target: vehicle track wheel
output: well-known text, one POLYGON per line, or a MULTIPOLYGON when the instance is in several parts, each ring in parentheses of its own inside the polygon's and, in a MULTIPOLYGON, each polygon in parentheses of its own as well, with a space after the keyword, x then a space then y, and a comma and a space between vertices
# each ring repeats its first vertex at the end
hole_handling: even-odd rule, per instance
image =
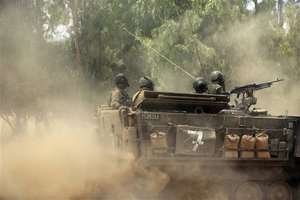
POLYGON ((262 200, 262 191, 259 185, 254 182, 248 181, 243 183, 237 188, 236 195, 236 200, 262 200))
POLYGON ((267 200, 292 200, 293 196, 293 191, 290 185, 283 181, 277 181, 279 182, 275 182, 268 188, 267 195, 267 200))

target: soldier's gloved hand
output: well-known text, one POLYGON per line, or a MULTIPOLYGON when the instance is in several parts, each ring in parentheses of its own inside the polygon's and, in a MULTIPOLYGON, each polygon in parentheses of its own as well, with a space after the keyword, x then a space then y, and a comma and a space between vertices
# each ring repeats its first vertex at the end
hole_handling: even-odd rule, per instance
POLYGON ((126 99, 128 100, 125 100, 123 105, 127 106, 131 106, 132 102, 132 100, 130 99, 126 99))

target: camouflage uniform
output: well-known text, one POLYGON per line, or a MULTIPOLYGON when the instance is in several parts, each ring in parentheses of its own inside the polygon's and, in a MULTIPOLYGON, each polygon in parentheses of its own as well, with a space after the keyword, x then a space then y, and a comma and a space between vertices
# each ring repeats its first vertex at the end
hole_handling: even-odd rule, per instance
POLYGON ((133 95, 132 102, 132 107, 137 108, 138 108, 142 101, 143 101, 144 97, 144 91, 146 90, 150 90, 146 88, 141 88, 140 90, 133 95))
POLYGON ((126 106, 130 106, 130 98, 128 94, 122 89, 117 86, 115 86, 111 93, 109 101, 109 106, 114 107, 112 108, 117 109, 123 105, 126 106))
POLYGON ((121 74, 116 75, 115 80, 115 86, 111 93, 108 101, 108 105, 112 107, 114 108, 112 109, 117 109, 123 105, 125 106, 129 106, 131 103, 131 101, 128 94, 125 92, 125 88, 129 87, 129 85, 127 77, 123 74, 119 73, 121 74))
POLYGON ((208 93, 211 94, 224 94, 225 92, 225 81, 223 73, 219 71, 213 71, 211 74, 211 82, 208 86, 208 93))
POLYGON ((142 102, 144 98, 144 92, 145 90, 152 91, 154 90, 154 84, 151 78, 147 76, 143 76, 139 81, 140 90, 136 93, 133 95, 132 102, 132 107, 137 109, 142 102))
POLYGON ((211 94, 223 94, 225 92, 223 87, 217 83, 210 83, 208 86, 208 93, 211 94))

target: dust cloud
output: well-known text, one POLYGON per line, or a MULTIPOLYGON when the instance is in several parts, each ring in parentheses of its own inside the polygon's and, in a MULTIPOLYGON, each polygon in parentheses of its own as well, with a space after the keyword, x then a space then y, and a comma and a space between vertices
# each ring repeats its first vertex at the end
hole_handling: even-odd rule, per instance
MULTIPOLYGON (((288 66, 283 67, 276 63, 276 59, 271 59, 273 58, 266 59, 266 55, 268 54, 268 48, 262 45, 261 41, 272 37, 271 31, 276 25, 265 20, 269 16, 265 14, 260 14, 251 20, 243 23, 240 23, 234 26, 225 34, 223 39, 221 39, 221 43, 226 47, 232 49, 232 54, 234 54, 235 60, 233 60, 235 64, 230 73, 225 75, 230 78, 227 84, 229 89, 239 86, 255 83, 257 84, 272 81, 279 79, 285 79, 281 82, 275 83, 269 88, 262 90, 256 91, 255 95, 258 99, 257 103, 254 107, 266 109, 269 111, 269 114, 282 115, 300 115, 300 108, 298 104, 300 100, 300 95, 297 89, 299 82, 290 80, 284 72, 284 71, 288 70, 288 66)), ((232 94, 231 98, 236 98, 232 94)))
POLYGON ((98 132, 93 131, 93 123, 86 122, 79 117, 64 117, 52 119, 51 130, 40 130, 37 134, 36 129, 30 130, 25 134, 8 139, 8 137, 2 137, 1 144, 1 178, 0 197, 4 199, 94 199, 137 199, 142 197, 155 198, 169 181, 168 175, 154 168, 146 170, 135 163, 134 157, 130 154, 113 152, 111 148, 102 144, 98 132))
MULTIPOLYGON (((145 169, 136 164, 133 155, 113 151, 109 145, 103 145, 100 135, 106 135, 100 131, 95 131, 96 121, 93 117, 98 100, 89 98, 94 91, 90 89, 91 83, 85 82, 73 66, 73 60, 66 55, 61 43, 54 41, 45 41, 39 31, 41 27, 32 30, 30 19, 32 13, 27 13, 15 4, 9 4, 2 12, 5 17, 1 18, 1 24, 6 28, 0 34, 0 131, 0 199, 138 199, 142 197, 155 198, 168 182, 168 175, 154 168, 145 169)), ((101 100, 106 98, 101 96, 101 100)))

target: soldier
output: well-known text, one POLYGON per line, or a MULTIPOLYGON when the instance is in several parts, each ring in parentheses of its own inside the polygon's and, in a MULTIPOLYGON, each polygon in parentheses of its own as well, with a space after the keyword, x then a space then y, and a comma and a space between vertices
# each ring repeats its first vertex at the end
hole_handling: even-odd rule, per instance
POLYGON ((195 93, 204 94, 207 92, 208 88, 207 84, 204 78, 202 77, 197 77, 193 83, 193 87, 195 91, 195 93))
POLYGON ((208 91, 209 94, 221 94, 225 93, 225 81, 223 73, 219 71, 213 71, 211 74, 211 82, 213 83, 209 84, 208 91))
POLYGON ((118 74, 115 78, 115 86, 110 95, 109 102, 108 101, 109 106, 113 107, 113 109, 117 109, 123 105, 126 106, 130 106, 131 102, 131 100, 129 96, 125 91, 125 88, 129 87, 129 85, 127 77, 123 74, 118 74))
POLYGON ((143 100, 144 96, 144 92, 145 90, 152 91, 154 90, 154 84, 151 78, 147 76, 143 76, 139 81, 139 85, 140 89, 138 92, 133 95, 132 102, 132 107, 137 108, 143 100))

